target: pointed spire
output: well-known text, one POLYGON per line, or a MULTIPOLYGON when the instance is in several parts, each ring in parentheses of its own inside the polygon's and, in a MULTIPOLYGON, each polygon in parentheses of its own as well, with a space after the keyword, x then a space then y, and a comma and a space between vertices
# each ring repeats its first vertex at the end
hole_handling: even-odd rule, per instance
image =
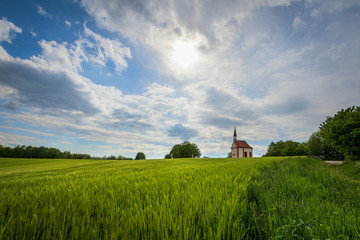
POLYGON ((235 125, 234 130, 233 140, 236 141, 237 139, 236 127, 235 125))

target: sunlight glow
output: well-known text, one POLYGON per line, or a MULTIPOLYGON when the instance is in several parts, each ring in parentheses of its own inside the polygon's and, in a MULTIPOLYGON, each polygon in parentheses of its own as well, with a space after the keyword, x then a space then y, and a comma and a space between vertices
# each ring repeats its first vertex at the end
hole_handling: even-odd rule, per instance
POLYGON ((199 60, 199 54, 197 50, 194 42, 176 41, 173 45, 173 49, 174 51, 172 55, 172 59, 173 63, 182 68, 187 68, 199 60))

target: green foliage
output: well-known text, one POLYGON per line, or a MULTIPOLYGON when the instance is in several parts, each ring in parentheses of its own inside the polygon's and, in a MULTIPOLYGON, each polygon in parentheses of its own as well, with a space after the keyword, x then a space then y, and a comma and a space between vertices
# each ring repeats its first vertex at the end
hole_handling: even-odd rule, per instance
POLYGON ((347 176, 358 181, 360 181, 360 162, 358 161, 345 161, 344 163, 340 165, 335 167, 335 168, 339 168, 339 170, 347 176))
POLYGON ((303 143, 299 143, 295 149, 295 154, 293 155, 298 156, 307 156, 309 151, 308 143, 306 142, 301 142, 303 143))
POLYGON ((200 157, 201 155, 201 153, 199 149, 195 143, 191 143, 187 141, 182 142, 184 143, 174 145, 171 150, 169 154, 174 158, 185 158, 200 157))
POLYGON ((246 189, 252 177, 259 176, 263 168, 280 159, 266 158, 253 158, 251 159, 188 159, 144 161, 92 160, 0 159, 0 239, 241 239, 247 237, 248 225, 244 219, 247 209, 246 189))
POLYGON ((341 173, 341 166, 333 167, 326 166, 318 160, 306 158, 298 158, 275 163, 272 167, 265 170, 259 178, 254 179, 248 187, 248 197, 250 209, 247 216, 250 224, 249 234, 251 239, 360 239, 360 184, 352 179, 341 173))
POLYGON ((321 159, 332 160, 342 160, 345 158, 342 154, 338 152, 326 142, 325 141, 320 132, 321 131, 318 131, 313 133, 310 137, 308 141, 308 145, 309 155, 311 156, 315 156, 321 159))
POLYGON ((164 158, 167 159, 172 158, 170 153, 166 154, 164 158))
POLYGON ((325 143, 319 131, 315 132, 310 136, 310 137, 308 141, 309 153, 310 155, 315 156, 324 156, 326 151, 325 148, 325 143))
POLYGON ((58 149, 54 148, 49 148, 42 146, 38 147, 28 146, 23 145, 21 146, 19 145, 13 148, 8 147, 4 147, 0 144, 0 157, 15 158, 39 158, 60 159, 60 158, 67 159, 89 159, 91 158, 89 154, 78 154, 76 153, 72 154, 69 152, 62 152, 58 149))
MULTIPOLYGON (((37 158, 60 159, 100 159, 100 157, 92 157, 88 154, 84 153, 71 153, 68 151, 61 152, 59 149, 53 148, 48 148, 43 146, 39 147, 27 146, 21 146, 19 145, 13 148, 8 147, 4 147, 0 144, 0 157, 13 158, 37 158)), ((117 157, 110 155, 112 156, 105 156, 101 158, 102 159, 111 160, 116 160, 114 159, 123 160, 132 160, 132 158, 125 157, 121 155, 117 157)))
POLYGON ((135 158, 135 160, 137 160, 146 159, 145 154, 142 152, 138 152, 135 158))
POLYGON ((285 141, 285 142, 281 140, 275 143, 273 142, 270 143, 267 153, 263 156, 269 157, 267 156, 304 156, 308 155, 308 148, 307 143, 301 143, 290 140, 285 141))
POLYGON ((133 160, 133 158, 129 157, 125 157, 121 155, 120 155, 116 158, 119 160, 133 160))
POLYGON ((326 140, 324 141, 341 153, 344 154, 347 159, 354 160, 360 160, 360 106, 348 108, 340 111, 332 117, 327 117, 325 121, 321 124, 320 131, 321 136, 326 140))

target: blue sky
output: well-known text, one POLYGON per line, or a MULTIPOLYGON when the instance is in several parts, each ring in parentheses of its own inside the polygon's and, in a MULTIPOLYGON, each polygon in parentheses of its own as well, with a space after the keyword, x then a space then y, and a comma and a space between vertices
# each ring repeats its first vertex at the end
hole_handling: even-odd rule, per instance
POLYGON ((292 1, 288 0, 218 1, 178 1, 92 0, 36 1, 2 0, 0 11, 0 144, 7 146, 26 145, 55 147, 61 150, 94 155, 121 155, 133 157, 141 150, 149 158, 163 158, 173 145, 188 140, 197 144, 204 156, 225 157, 230 150, 234 125, 237 126, 238 138, 246 140, 254 149, 254 157, 263 154, 271 141, 285 140, 306 141, 325 119, 340 110, 360 103, 360 2, 356 0, 318 0, 292 1))

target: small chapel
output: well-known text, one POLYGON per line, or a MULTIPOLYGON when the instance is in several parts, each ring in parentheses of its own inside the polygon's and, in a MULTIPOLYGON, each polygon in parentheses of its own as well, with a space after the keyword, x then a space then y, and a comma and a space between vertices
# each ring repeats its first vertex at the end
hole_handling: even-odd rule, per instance
POLYGON ((233 142, 231 148, 231 157, 234 158, 240 158, 253 157, 253 149, 246 141, 242 140, 237 140, 236 126, 234 129, 233 142))

